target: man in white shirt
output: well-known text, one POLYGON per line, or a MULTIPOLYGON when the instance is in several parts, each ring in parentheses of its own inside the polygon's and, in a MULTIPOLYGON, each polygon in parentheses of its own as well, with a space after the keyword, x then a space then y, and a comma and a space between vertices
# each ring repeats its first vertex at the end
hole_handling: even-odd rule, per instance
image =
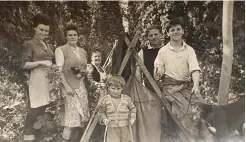
MULTIPOLYGON (((194 49, 185 43, 182 37, 184 33, 183 24, 180 19, 172 19, 169 24, 167 28, 168 35, 170 38, 170 42, 166 45, 160 49, 154 63, 155 71, 155 79, 159 82, 161 79, 161 88, 165 94, 165 96, 172 104, 172 112, 180 121, 186 130, 191 136, 193 140, 198 140, 199 136, 202 126, 199 126, 201 120, 196 118, 197 113, 192 111, 192 108, 196 108, 198 104, 203 102, 203 98, 201 97, 199 89, 200 69, 196 56, 194 49), (186 83, 192 78, 193 84, 186 83)), ((178 133, 180 138, 183 140, 186 138, 181 134, 183 133, 178 133)))

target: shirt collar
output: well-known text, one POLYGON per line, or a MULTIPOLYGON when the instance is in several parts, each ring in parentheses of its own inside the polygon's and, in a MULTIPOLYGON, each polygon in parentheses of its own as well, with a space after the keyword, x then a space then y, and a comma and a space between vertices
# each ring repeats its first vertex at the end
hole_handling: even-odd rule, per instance
POLYGON ((39 44, 43 45, 39 39, 38 39, 35 35, 32 39, 35 44, 39 44))
MULTIPOLYGON (((147 49, 154 49, 154 47, 152 47, 149 43, 147 46, 147 49)), ((160 47, 161 48, 163 45, 160 46, 160 47)))
POLYGON ((153 49, 153 48, 149 43, 147 46, 148 49, 153 49))
MULTIPOLYGON (((183 43, 181 44, 183 44, 181 48, 180 47, 179 51, 176 52, 178 52, 182 50, 186 49, 187 45, 188 46, 183 40, 183 43)), ((168 48, 171 50, 176 51, 176 50, 173 46, 172 48, 170 41, 168 44, 168 48)))

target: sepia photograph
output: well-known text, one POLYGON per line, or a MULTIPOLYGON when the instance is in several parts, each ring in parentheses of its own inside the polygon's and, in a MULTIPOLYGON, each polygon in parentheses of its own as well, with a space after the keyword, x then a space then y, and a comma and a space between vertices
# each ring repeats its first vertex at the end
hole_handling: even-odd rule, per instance
POLYGON ((205 1, 181 0, 151 1, 147 0, 139 1, 126 0, 112 1, 91 0, 71 1, 66 0, 46 1, 27 0, 29 1, 0 1, 0 142, 245 142, 245 1, 217 1, 209 0, 205 1))

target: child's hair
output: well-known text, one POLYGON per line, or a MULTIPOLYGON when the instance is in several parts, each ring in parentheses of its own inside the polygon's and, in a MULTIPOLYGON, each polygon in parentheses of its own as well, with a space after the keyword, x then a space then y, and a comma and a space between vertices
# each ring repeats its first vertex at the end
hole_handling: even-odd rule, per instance
POLYGON ((152 25, 148 27, 146 31, 147 34, 145 35, 148 35, 150 30, 155 29, 157 29, 161 34, 162 32, 162 27, 159 25, 152 25))
POLYGON ((51 20, 49 16, 45 14, 41 13, 36 14, 33 18, 33 27, 35 28, 40 24, 42 24, 48 26, 51 24, 51 20))
POLYGON ((108 87, 113 86, 118 87, 122 87, 123 88, 124 87, 126 83, 123 77, 119 75, 113 75, 109 77, 106 82, 107 86, 108 87))
POLYGON ((183 28, 184 28, 183 20, 180 18, 174 18, 170 20, 166 28, 167 32, 169 32, 169 29, 174 26, 179 25, 183 28))
POLYGON ((67 31, 73 30, 77 32, 78 35, 78 28, 77 24, 76 24, 72 22, 68 22, 66 25, 66 27, 64 33, 66 37, 67 35, 67 31))

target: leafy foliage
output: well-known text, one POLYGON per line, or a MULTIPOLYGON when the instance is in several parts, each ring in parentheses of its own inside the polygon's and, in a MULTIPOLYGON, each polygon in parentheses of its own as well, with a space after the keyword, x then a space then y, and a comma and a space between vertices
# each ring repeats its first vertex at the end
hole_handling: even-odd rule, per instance
MULTIPOLYGON (((184 18, 185 28, 185 41, 195 49, 202 71, 201 79, 202 93, 209 103, 216 104, 222 58, 222 2, 208 1, 181 1, 177 2, 171 1, 143 1, 137 2, 131 1, 127 3, 128 7, 124 9, 120 6, 120 2, 83 1, 79 2, 61 1, 56 1, 52 2, 48 1, 43 2, 37 1, 20 1, 16 2, 10 1, 3 1, 0 5, 1 12, 0 15, 0 109, 0 141, 9 140, 22 141, 23 124, 28 108, 27 80, 28 72, 24 72, 20 67, 20 60, 21 46, 24 41, 29 39, 33 36, 32 17, 38 12, 42 12, 47 14, 52 18, 52 22, 49 41, 55 48, 65 43, 64 30, 64 26, 67 22, 72 21, 77 23, 79 28, 79 44, 90 54, 94 47, 99 47, 102 51, 104 60, 112 47, 120 32, 124 32, 122 19, 125 18, 128 22, 130 35, 133 35, 137 29, 142 29, 142 34, 140 40, 144 46, 146 43, 146 29, 150 24, 157 23, 162 26, 164 44, 168 43, 168 38, 165 33, 166 23, 170 18, 178 16, 184 18)), ((230 95, 233 99, 238 94, 244 94, 245 69, 245 64, 244 60, 245 56, 245 16, 243 12, 246 4, 242 1, 235 1, 234 6, 233 33, 234 37, 234 51, 233 70, 231 80, 230 95)), ((40 141, 53 141, 60 137, 61 133, 61 126, 55 125, 58 131, 45 134, 42 136, 40 141)), ((53 114, 58 122, 60 120, 56 117, 57 110, 51 107, 49 111, 53 114)), ((55 79, 57 73, 54 69, 51 73, 55 79)), ((47 120, 45 115, 38 120, 47 120)), ((59 87, 59 81, 54 84, 59 87)))
MULTIPOLYGON (((180 17, 183 19, 185 32, 184 38, 188 44, 192 46, 195 50, 202 70, 201 81, 202 93, 207 101, 209 103, 216 104, 219 85, 220 71, 222 60, 223 49, 222 38, 222 16, 223 2, 207 1, 200 2, 196 1, 177 2, 171 1, 166 2, 152 1, 148 1, 146 2, 129 2, 129 24, 130 33, 134 33, 136 29, 135 27, 141 27, 143 32, 142 36, 140 39, 144 45, 145 43, 146 35, 145 31, 149 24, 161 24, 163 33, 164 33, 163 41, 164 45, 168 42, 168 38, 165 33, 166 24, 172 17, 180 17)), ((234 46, 234 51, 233 70, 231 79, 230 96, 236 95, 244 93, 244 85, 245 78, 244 71, 245 45, 244 46, 245 39, 245 31, 244 27, 245 23, 245 14, 239 11, 245 10, 245 3, 237 1, 234 5, 233 30, 234 46)))

